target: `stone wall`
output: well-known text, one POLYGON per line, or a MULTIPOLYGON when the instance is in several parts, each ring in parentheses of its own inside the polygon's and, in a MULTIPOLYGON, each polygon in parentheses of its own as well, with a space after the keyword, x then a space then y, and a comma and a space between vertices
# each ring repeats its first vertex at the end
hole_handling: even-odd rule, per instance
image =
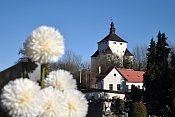
POLYGON ((22 74, 22 63, 19 63, 1 72, 0 73, 0 88, 1 90, 4 86, 5 85, 11 80, 13 80, 17 78, 20 78, 22 74))

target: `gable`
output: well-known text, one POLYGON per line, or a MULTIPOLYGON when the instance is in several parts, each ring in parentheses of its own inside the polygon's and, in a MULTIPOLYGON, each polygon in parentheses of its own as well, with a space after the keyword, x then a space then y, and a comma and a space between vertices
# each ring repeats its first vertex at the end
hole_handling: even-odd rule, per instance
POLYGON ((118 69, 117 71, 114 67, 105 77, 104 79, 104 83, 105 81, 108 82, 117 82, 115 83, 119 82, 117 83, 122 82, 120 81, 124 79, 123 78, 119 72, 118 73, 118 69))

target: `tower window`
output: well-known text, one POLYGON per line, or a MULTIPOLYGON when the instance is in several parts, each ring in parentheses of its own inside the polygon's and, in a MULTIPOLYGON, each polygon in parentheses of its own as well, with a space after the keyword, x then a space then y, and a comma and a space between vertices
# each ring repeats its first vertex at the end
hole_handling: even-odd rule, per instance
POLYGON ((116 73, 114 73, 114 76, 116 76, 116 73))

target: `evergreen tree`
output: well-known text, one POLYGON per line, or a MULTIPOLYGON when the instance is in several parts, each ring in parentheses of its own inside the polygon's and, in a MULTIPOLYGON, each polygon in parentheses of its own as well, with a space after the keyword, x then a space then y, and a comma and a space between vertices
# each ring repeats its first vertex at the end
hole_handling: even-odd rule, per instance
POLYGON ((161 35, 160 30, 157 37, 158 39, 156 46, 156 65, 158 69, 157 68, 156 81, 156 85, 155 89, 158 97, 158 110, 161 110, 162 112, 162 114, 164 114, 166 113, 168 108, 169 108, 170 102, 170 90, 171 82, 169 76, 169 72, 168 59, 170 51, 170 48, 168 48, 168 45, 166 41, 167 39, 165 35, 165 33, 162 33, 161 35))
POLYGON ((154 40, 153 39, 152 37, 150 44, 150 47, 146 50, 148 50, 147 57, 147 70, 145 71, 144 78, 144 85, 145 89, 144 98, 146 102, 147 106, 147 108, 152 111, 151 113, 155 112, 154 111, 154 106, 155 108, 157 104, 157 100, 156 91, 154 90, 156 85, 155 86, 156 73, 157 69, 155 55, 156 57, 156 44, 154 40))
POLYGON ((170 65, 172 70, 175 70, 175 53, 172 52, 171 54, 171 58, 170 65))
POLYGON ((140 102, 141 100, 142 94, 142 90, 141 90, 134 85, 132 85, 131 88, 131 97, 133 102, 140 102))
POLYGON ((170 77, 172 85, 171 86, 171 116, 174 116, 175 114, 175 53, 172 52, 171 55, 170 68, 170 77))
POLYGON ((168 45, 166 41, 167 39, 164 33, 161 34, 159 30, 158 37, 157 35, 158 40, 156 44, 155 43, 152 38, 150 45, 150 48, 148 48, 147 61, 147 69, 144 75, 145 96, 145 100, 147 104, 148 109, 150 112, 150 110, 156 114, 165 115, 165 113, 167 113, 168 108, 170 104, 170 87, 171 85, 169 75, 168 61, 168 57, 170 50, 170 48, 168 48, 168 45))

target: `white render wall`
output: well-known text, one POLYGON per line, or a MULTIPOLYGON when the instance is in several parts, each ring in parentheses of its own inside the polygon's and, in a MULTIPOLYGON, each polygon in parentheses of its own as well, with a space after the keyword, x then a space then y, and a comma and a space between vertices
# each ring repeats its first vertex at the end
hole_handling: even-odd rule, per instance
POLYGON ((108 47, 109 46, 113 53, 117 54, 118 56, 122 58, 124 54, 127 47, 127 43, 125 42, 110 41, 106 42, 104 42, 98 43, 98 49, 101 55, 102 54, 104 50, 105 51, 108 47))
POLYGON ((124 79, 114 67, 109 74, 103 79, 103 83, 101 85, 103 84, 104 85, 103 89, 109 90, 109 84, 113 84, 113 90, 116 91, 117 91, 117 84, 120 84, 121 87, 120 88, 121 90, 119 91, 125 91, 126 89, 126 83, 124 79), (116 76, 113 75, 116 74, 116 76))
POLYGON ((128 85, 128 90, 131 90, 131 86, 134 85, 137 87, 140 87, 140 89, 143 89, 143 83, 138 83, 130 82, 126 82, 126 85, 128 85))
POLYGON ((127 43, 123 42, 109 41, 109 46, 113 53, 117 54, 120 58, 123 58, 125 52, 127 47, 127 43))

